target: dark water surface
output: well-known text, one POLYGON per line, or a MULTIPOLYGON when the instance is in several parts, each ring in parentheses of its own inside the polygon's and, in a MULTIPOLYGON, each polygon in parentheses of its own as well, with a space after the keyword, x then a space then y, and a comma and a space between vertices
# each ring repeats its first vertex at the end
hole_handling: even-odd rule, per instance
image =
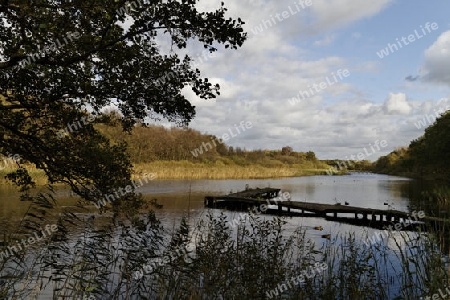
MULTIPOLYGON (((381 209, 395 209, 407 212, 424 209, 426 203, 421 200, 417 183, 406 178, 382 175, 362 173, 354 173, 348 176, 317 176, 276 179, 254 180, 154 180, 138 189, 148 199, 156 198, 163 208, 156 213, 161 217, 164 224, 171 227, 189 212, 190 218, 194 219, 205 214, 203 198, 207 195, 219 195, 244 190, 247 183, 251 188, 260 187, 282 188, 282 192, 289 192, 293 201, 304 201, 331 204, 348 201, 348 205, 381 209), (415 199, 414 204, 410 204, 410 199, 415 199)), ((13 187, 5 186, 0 186, 0 234, 11 229, 10 225, 15 224, 27 211, 29 203, 19 201, 19 195, 13 187)), ((291 223, 296 224, 332 227, 336 227, 336 222, 332 222, 321 219, 292 217, 291 223)), ((69 197, 67 191, 59 191, 58 196, 58 206, 65 207, 76 204, 76 200, 69 197)), ((225 212, 232 218, 236 212, 225 212)), ((94 206, 90 211, 94 214, 96 210, 94 206)), ((354 227, 350 225, 339 225, 344 226, 354 227)))
MULTIPOLYGON (((260 187, 282 188, 282 192, 289 192, 293 201, 304 201, 331 204, 348 202, 352 206, 366 207, 380 209, 394 209, 407 212, 423 209, 409 204, 414 181, 406 178, 364 173, 354 173, 348 176, 316 176, 261 180, 199 180, 195 181, 183 180, 166 180, 154 181, 139 189, 143 194, 156 199, 164 205, 163 209, 157 212, 166 228, 172 228, 178 224, 181 217, 188 212, 192 223, 203 217, 206 213, 203 200, 206 195, 221 195, 244 190, 247 183, 251 188, 260 187)), ((326 233, 335 236, 339 233, 352 232, 362 237, 372 233, 374 229, 350 225, 313 217, 304 218, 300 217, 287 218, 289 231, 301 226, 306 229, 309 236, 316 239, 318 243, 322 242, 321 235, 326 233), (324 230, 320 231, 314 230, 314 226, 322 226, 324 230)), ((223 212, 231 220, 238 217, 242 213, 215 209, 211 211, 217 214, 223 212)), ((272 217, 263 215, 264 219, 272 217)))
MULTIPOLYGON (((175 230, 183 216, 189 216, 189 222, 194 225, 209 212, 216 214, 224 213, 230 221, 239 217, 241 213, 216 209, 209 210, 204 208, 204 197, 208 195, 220 195, 244 190, 247 184, 250 188, 263 187, 281 188, 283 192, 289 192, 292 201, 302 201, 331 204, 348 202, 350 206, 355 206, 379 209, 394 209, 406 212, 424 210, 427 214, 433 210, 424 199, 421 192, 430 189, 430 185, 405 178, 392 176, 363 173, 354 173, 347 176, 318 176, 257 180, 157 180, 151 181, 138 189, 147 199, 156 199, 164 207, 156 212, 158 217, 168 232, 175 230)), ((378 231, 375 229, 336 222, 314 217, 287 217, 286 234, 288 235, 300 226, 306 231, 307 237, 313 239, 318 246, 329 242, 321 236, 325 234, 331 234, 331 241, 338 242, 335 238, 351 232, 358 240, 363 241, 378 231), (323 231, 314 230, 314 226, 323 226, 323 231)), ((19 195, 14 188, 6 186, 0 186, 0 240, 2 235, 11 231, 27 211, 29 203, 19 201, 19 195)), ((398 244, 401 239, 395 239, 403 233, 394 231, 391 237, 386 237, 383 241, 387 246, 395 251, 407 245, 398 244)), ((60 207, 69 207, 76 204, 77 200, 70 197, 67 191, 58 191, 58 203, 60 207)), ((85 214, 87 216, 96 214, 96 209, 93 205, 85 214)), ((267 215, 261 215, 262 218, 269 219, 274 217, 267 215)), ((51 295, 50 291, 45 293, 47 297, 51 295)))

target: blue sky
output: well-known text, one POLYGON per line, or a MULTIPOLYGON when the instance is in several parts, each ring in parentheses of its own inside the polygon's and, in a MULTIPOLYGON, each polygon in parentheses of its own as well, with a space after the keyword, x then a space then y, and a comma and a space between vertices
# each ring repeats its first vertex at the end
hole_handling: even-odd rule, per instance
MULTIPOLYGON (((221 96, 212 101, 199 100, 188 88, 184 93, 197 108, 197 117, 191 124, 192 128, 219 136, 243 121, 252 121, 253 128, 228 141, 229 145, 250 149, 277 149, 289 145, 297 151, 315 151, 319 158, 342 158, 357 153, 378 141, 385 140, 388 145, 365 158, 372 160, 410 142, 424 133, 424 126, 417 126, 417 121, 432 113, 434 109, 450 105, 450 2, 442 0, 433 1, 381 0, 366 1, 356 0, 311 0, 310 5, 295 14, 285 13, 286 18, 256 33, 255 28, 263 22, 295 5, 300 6, 299 1, 225 0, 229 17, 241 17, 246 23, 244 28, 250 36, 243 47, 235 51, 221 49, 212 57, 201 63, 199 67, 203 74, 221 85, 221 96), (322 85, 318 92, 293 104, 288 101, 313 84, 319 84, 339 70, 348 70, 350 76, 341 79, 333 85, 322 85), (415 29, 422 36, 383 58, 378 57, 377 52, 400 39, 414 33, 415 29), (435 24, 439 27, 423 36, 420 26, 424 27, 427 22, 435 24)), ((199 3, 200 10, 211 10, 218 7, 220 1, 206 0, 199 3)), ((199 44, 191 43, 188 52, 197 57, 203 50, 199 44)))

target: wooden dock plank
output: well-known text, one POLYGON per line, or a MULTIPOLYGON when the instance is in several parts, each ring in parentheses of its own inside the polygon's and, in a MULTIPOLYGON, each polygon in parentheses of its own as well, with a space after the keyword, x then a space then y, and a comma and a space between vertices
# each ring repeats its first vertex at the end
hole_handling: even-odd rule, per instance
POLYGON ((333 212, 341 213, 376 214, 389 214, 393 216, 399 216, 403 217, 408 215, 408 213, 396 210, 387 210, 360 207, 341 205, 306 202, 286 201, 278 202, 284 207, 288 207, 292 209, 297 209, 315 212, 320 213, 335 213, 333 212))
POLYGON ((255 189, 248 189, 244 191, 220 196, 211 196, 205 197, 205 206, 210 207, 237 207, 241 206, 252 207, 258 207, 264 204, 277 205, 280 213, 284 207, 289 211, 294 209, 324 217, 331 213, 336 218, 340 214, 354 214, 354 218, 358 219, 360 214, 362 219, 368 219, 369 214, 374 221, 377 215, 379 220, 384 220, 388 221, 404 219, 410 218, 408 213, 396 210, 387 210, 352 206, 335 204, 329 204, 308 202, 284 201, 274 198, 279 195, 281 189, 269 188, 255 189))
POLYGON ((212 208, 220 208, 257 211, 272 214, 306 217, 321 217, 330 220, 335 220, 339 222, 345 222, 354 225, 366 226, 381 229, 386 225, 396 225, 403 221, 408 223, 407 229, 418 228, 426 224, 439 228, 446 223, 448 227, 450 221, 446 219, 432 217, 423 215, 417 219, 418 213, 414 214, 396 210, 389 210, 359 207, 346 205, 317 203, 297 201, 290 201, 289 197, 277 197, 280 193, 281 189, 267 188, 262 189, 246 189, 245 191, 219 196, 205 196, 205 206, 212 208), (267 207, 268 204, 277 206, 277 209, 267 207), (262 205, 266 205, 264 211, 262 205), (353 214, 350 217, 346 214, 353 214), (284 207, 288 210, 283 210, 284 207))

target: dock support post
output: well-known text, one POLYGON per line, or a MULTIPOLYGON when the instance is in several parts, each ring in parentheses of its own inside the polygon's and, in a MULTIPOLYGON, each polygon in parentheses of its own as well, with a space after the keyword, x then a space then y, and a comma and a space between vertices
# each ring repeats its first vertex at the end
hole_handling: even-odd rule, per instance
POLYGON ((376 216, 373 212, 372 215, 372 221, 376 221, 376 216))
POLYGON ((365 211, 363 214, 363 219, 366 220, 368 219, 368 215, 365 211))
POLYGON ((355 219, 358 219, 358 213, 355 212, 355 219))
POLYGON ((204 200, 204 205, 209 208, 212 208, 214 205, 214 197, 205 197, 204 200))
POLYGON ((282 207, 279 203, 278 205, 278 212, 280 215, 282 211, 282 207))
POLYGON ((337 212, 334 212, 334 218, 337 218, 337 212))

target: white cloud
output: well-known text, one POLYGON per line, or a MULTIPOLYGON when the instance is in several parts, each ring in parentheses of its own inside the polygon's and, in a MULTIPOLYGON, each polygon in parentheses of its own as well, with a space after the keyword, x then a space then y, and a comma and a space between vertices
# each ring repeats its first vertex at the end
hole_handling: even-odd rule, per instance
POLYGON ((357 39, 361 38, 362 34, 359 32, 355 32, 353 33, 352 34, 352 38, 357 39))
POLYGON ((423 117, 424 111, 432 111, 446 104, 448 101, 430 102, 426 104, 422 101, 409 102, 406 95, 401 93, 396 94, 390 93, 387 99, 383 102, 378 103, 365 100, 347 100, 325 105, 320 97, 312 97, 294 106, 287 103, 285 99, 275 98, 255 98, 249 101, 239 100, 227 102, 226 108, 218 101, 216 106, 202 107, 192 124, 193 128, 207 128, 208 132, 219 135, 229 127, 242 121, 251 121, 254 125, 252 129, 230 141, 230 145, 258 149, 281 149, 282 146, 289 145, 298 151, 314 150, 319 158, 344 158, 360 151, 365 147, 377 140, 387 140, 388 147, 368 158, 373 160, 392 151, 397 147, 408 145, 410 141, 423 134, 423 129, 419 130, 414 124, 419 119, 423 117))
POLYGON ((421 74, 424 80, 443 84, 450 85, 450 30, 441 34, 435 43, 431 46, 425 51, 425 61, 423 65, 421 74))
POLYGON ((345 26, 355 21, 375 15, 388 6, 394 0, 375 0, 371 1, 351 0, 314 0, 311 8, 314 20, 312 24, 312 27, 316 33, 345 26))
POLYGON ((336 38, 336 36, 332 35, 327 35, 326 37, 320 40, 318 40, 314 42, 314 46, 316 46, 318 47, 330 45, 332 43, 333 43, 336 38))
POLYGON ((408 102, 405 94, 401 93, 396 94, 392 93, 390 93, 388 99, 385 101, 384 106, 385 111, 387 114, 402 115, 407 115, 411 113, 412 109, 411 105, 408 102))
MULTIPOLYGON (((423 117, 423 113, 441 105, 431 99, 419 100, 403 93, 390 92, 398 88, 386 88, 377 94, 372 91, 379 88, 380 78, 391 74, 379 75, 384 63, 373 59, 373 50, 365 58, 363 51, 356 50, 357 54, 344 52, 346 45, 340 45, 341 40, 358 39, 363 36, 373 38, 368 33, 352 27, 347 34, 335 31, 353 22, 376 15, 390 4, 391 0, 379 0, 368 2, 357 0, 313 0, 313 5, 303 11, 284 20, 256 35, 250 29, 294 4, 292 0, 266 1, 264 5, 252 5, 264 2, 247 0, 228 0, 225 5, 230 9, 227 13, 230 17, 240 17, 246 22, 245 30, 249 31, 249 38, 238 51, 219 51, 216 57, 201 65, 202 75, 221 85, 221 94, 216 101, 206 103, 190 98, 198 106, 197 115, 191 124, 194 129, 220 135, 242 121, 251 121, 253 125, 251 129, 229 141, 228 145, 250 149, 278 149, 289 144, 297 151, 315 151, 319 158, 343 158, 357 153, 377 140, 387 140, 388 147, 368 158, 373 160, 392 151, 397 147, 407 145, 422 134, 424 129, 417 129, 414 122, 423 117), (308 89, 308 85, 319 83, 340 69, 349 69, 350 76, 293 105, 288 100, 308 89), (324 45, 334 39, 330 47, 318 48, 312 46, 324 45), (338 51, 333 51, 333 46, 339 46, 338 51)), ((218 1, 202 1, 210 8, 217 7, 218 1)), ((358 44, 363 43, 367 39, 359 39, 358 44)))

